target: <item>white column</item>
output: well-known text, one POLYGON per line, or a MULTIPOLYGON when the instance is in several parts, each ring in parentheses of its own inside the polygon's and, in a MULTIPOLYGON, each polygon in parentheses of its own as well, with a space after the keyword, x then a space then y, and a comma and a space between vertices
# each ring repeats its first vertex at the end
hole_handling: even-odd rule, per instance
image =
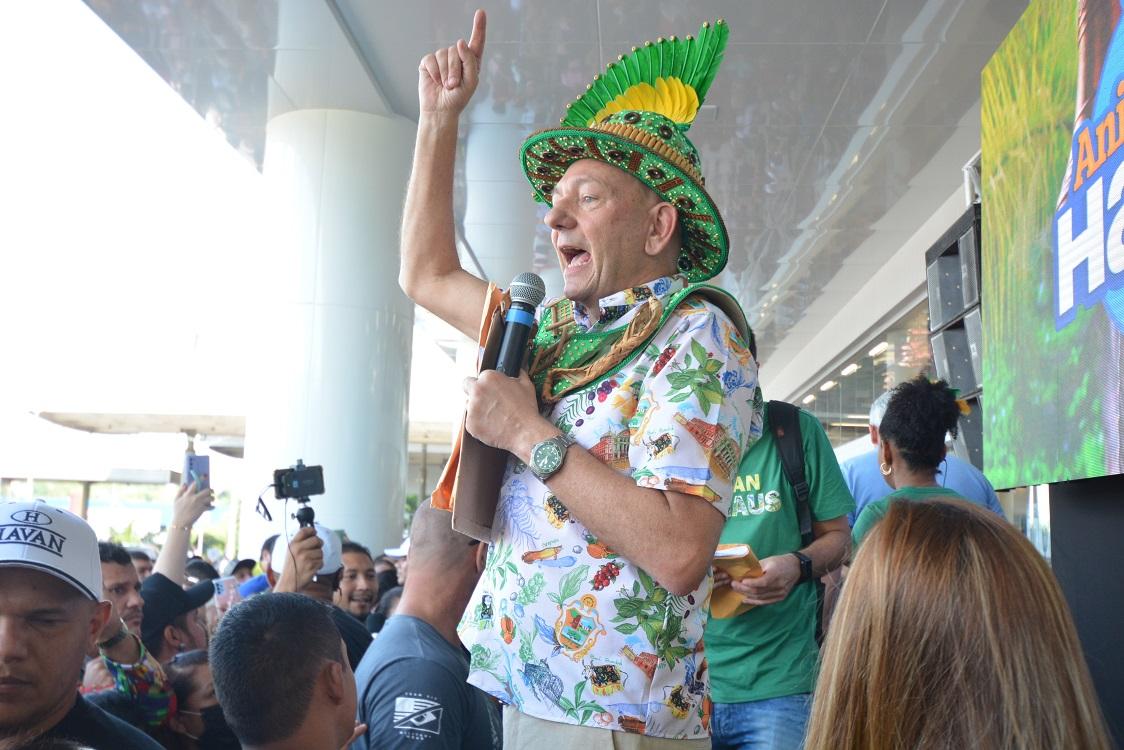
POLYGON ((533 247, 537 217, 530 184, 522 173, 519 157, 519 150, 526 135, 525 127, 504 124, 471 124, 467 133, 465 151, 465 174, 467 185, 464 224, 465 238, 491 281, 505 288, 517 274, 532 271, 533 247))
MULTIPOLYGON (((260 384, 247 420, 246 463, 254 482, 243 501, 252 504, 258 491, 272 480, 272 469, 290 466, 299 458, 324 467, 326 494, 311 501, 318 520, 377 551, 400 542, 407 467, 407 413, 414 308, 398 287, 398 238, 402 205, 411 162, 415 125, 405 120, 343 110, 298 110, 275 117, 268 124, 264 174, 271 197, 270 265, 261 274, 261 317, 260 384)), ((267 499, 275 520, 271 525, 244 511, 240 545, 243 555, 254 555, 267 534, 282 531, 283 506, 267 499)))

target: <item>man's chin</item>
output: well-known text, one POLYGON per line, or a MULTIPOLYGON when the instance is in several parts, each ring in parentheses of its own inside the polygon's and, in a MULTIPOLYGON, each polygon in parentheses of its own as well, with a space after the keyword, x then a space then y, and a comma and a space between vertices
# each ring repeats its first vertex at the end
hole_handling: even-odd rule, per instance
POLYGON ((572 302, 578 303, 586 306, 591 296, 590 292, 586 284, 582 284, 567 280, 564 285, 562 295, 572 302))

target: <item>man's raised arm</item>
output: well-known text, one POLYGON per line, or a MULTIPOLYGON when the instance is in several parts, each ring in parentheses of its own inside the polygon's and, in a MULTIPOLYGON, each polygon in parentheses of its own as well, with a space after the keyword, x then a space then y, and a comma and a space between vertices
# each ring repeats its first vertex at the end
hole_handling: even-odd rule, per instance
POLYGON ((477 87, 485 39, 486 19, 483 10, 476 10, 470 42, 461 39, 453 46, 428 55, 420 62, 418 88, 420 111, 414 159, 405 204, 401 235, 401 263, 399 284, 409 297, 471 338, 476 338, 488 283, 466 272, 460 265, 455 243, 452 191, 459 117, 477 87))

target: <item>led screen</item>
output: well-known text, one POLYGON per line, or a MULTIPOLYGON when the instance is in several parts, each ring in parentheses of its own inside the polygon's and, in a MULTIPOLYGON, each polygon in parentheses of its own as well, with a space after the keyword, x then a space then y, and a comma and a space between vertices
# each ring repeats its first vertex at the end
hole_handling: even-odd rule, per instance
POLYGON ((985 472, 997 488, 1036 484, 1122 473, 1121 413, 1124 313, 1124 160, 1124 34, 1118 0, 1034 0, 982 73, 981 92, 982 301, 984 334, 985 472))

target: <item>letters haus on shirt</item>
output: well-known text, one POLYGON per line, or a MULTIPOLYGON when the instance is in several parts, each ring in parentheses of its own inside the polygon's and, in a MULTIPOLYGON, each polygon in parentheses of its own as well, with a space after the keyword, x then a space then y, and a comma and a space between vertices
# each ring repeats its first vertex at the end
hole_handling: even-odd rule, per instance
MULTIPOLYGON (((807 693, 812 689, 818 646, 815 639, 817 596, 812 581, 795 586, 784 600, 765 606, 758 606, 734 618, 709 620, 706 635, 706 652, 710 662, 712 695, 715 703, 736 704, 807 693)), ((734 482, 730 512, 720 543, 748 543, 759 559, 785 554, 801 548, 801 535, 797 518, 795 493, 784 474, 782 462, 766 416, 762 439, 749 448, 734 482)), ((844 516, 856 507, 826 434, 814 416, 800 409, 799 414, 805 474, 810 489, 809 504, 813 519, 822 521, 844 516)))

